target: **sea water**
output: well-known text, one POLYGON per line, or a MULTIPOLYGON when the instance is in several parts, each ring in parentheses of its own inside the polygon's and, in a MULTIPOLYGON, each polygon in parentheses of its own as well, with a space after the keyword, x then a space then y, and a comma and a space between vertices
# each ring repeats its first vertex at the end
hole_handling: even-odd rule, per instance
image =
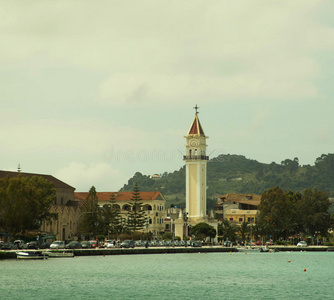
POLYGON ((93 256, 66 258, 51 258, 47 260, 10 260, 0 261, 0 299, 151 299, 334 299, 334 252, 280 252, 278 253, 214 253, 172 254, 93 256))

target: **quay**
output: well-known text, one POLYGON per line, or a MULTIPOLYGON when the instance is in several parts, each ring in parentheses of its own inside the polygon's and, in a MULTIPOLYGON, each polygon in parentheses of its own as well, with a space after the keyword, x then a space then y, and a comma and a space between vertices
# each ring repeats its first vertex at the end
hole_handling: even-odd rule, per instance
MULTIPOLYGON (((154 247, 146 248, 142 247, 130 248, 117 248, 107 249, 103 248, 93 249, 89 249, 59 250, 59 252, 74 252, 74 256, 89 256, 112 255, 132 255, 155 254, 163 254, 186 253, 215 253, 234 252, 238 252, 238 248, 234 247, 210 246, 205 246, 201 247, 154 247)), ((294 246, 275 246, 269 246, 270 252, 305 252, 334 252, 334 246, 310 246, 302 248, 294 246)), ((0 259, 16 259, 16 254, 17 250, 0 250, 0 259)), ((34 250, 23 250, 26 251, 36 251, 34 250)))

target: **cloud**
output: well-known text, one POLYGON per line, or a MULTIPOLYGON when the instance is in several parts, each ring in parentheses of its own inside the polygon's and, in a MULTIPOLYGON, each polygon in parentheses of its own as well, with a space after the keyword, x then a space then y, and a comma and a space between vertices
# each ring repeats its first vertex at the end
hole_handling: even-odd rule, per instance
POLYGON ((3 21, 0 27, 2 49, 0 59, 4 63, 18 64, 23 60, 43 54, 52 63, 58 66, 64 65, 104 72, 106 76, 101 84, 97 95, 102 103, 124 105, 138 103, 138 105, 162 102, 177 103, 181 101, 197 101, 205 97, 207 101, 227 101, 252 98, 265 99, 276 99, 281 97, 287 100, 318 96, 318 91, 315 82, 320 72, 316 54, 325 51, 332 51, 334 47, 333 29, 316 22, 313 13, 322 6, 322 1, 265 1, 261 0, 247 1, 231 1, 191 1, 167 3, 163 1, 140 1, 136 2, 102 1, 95 3, 87 1, 69 1, 58 3, 50 2, 19 6, 9 3, 3 4, 3 21))
POLYGON ((95 186, 96 190, 101 192, 106 191, 117 191, 127 180, 118 169, 115 169, 109 164, 101 162, 95 162, 87 164, 76 162, 71 162, 66 166, 61 168, 55 173, 55 177, 67 183, 76 188, 77 191, 89 191, 91 186, 95 186))

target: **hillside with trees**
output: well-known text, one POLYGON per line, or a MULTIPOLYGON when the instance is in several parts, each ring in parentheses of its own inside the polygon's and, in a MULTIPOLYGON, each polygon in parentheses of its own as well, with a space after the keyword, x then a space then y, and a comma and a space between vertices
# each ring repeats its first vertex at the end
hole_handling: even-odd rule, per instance
MULTIPOLYGON (((208 188, 207 192, 208 204, 208 208, 213 207, 216 201, 218 195, 229 193, 252 193, 261 195, 265 191, 273 187, 278 186, 283 190, 297 192, 302 192, 307 189, 312 188, 327 192, 330 198, 334 196, 334 154, 323 154, 315 160, 314 165, 300 165, 298 158, 290 159, 286 159, 279 164, 273 162, 269 164, 261 163, 255 160, 249 159, 241 155, 234 155, 226 154, 213 158, 208 162, 207 169, 207 182, 208 188)), ((167 205, 173 204, 181 207, 185 207, 185 166, 179 170, 169 173, 160 174, 160 179, 153 179, 148 175, 144 175, 139 172, 135 173, 122 188, 121 191, 132 191, 134 184, 137 183, 142 191, 152 191, 157 190, 161 191, 167 200, 167 205)))

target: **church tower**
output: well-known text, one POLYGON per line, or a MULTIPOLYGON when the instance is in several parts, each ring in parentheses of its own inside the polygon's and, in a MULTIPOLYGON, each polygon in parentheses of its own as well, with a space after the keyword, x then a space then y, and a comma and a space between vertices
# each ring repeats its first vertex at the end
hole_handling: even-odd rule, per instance
POLYGON ((208 138, 204 133, 198 117, 197 104, 195 108, 196 111, 194 119, 186 136, 186 155, 183 157, 186 164, 186 209, 190 223, 192 223, 206 218, 206 210, 207 206, 206 199, 207 175, 207 162, 209 158, 206 154, 206 139, 208 138))

